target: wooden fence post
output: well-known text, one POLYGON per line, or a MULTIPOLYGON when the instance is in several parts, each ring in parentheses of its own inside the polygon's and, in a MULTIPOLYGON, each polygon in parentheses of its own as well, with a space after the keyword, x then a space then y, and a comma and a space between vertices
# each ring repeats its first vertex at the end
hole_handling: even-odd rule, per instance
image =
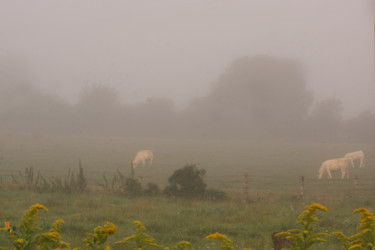
POLYGON ((301 175, 300 178, 300 195, 302 199, 304 196, 304 176, 301 175))
POLYGON ((354 179, 355 191, 356 196, 359 192, 359 185, 358 176, 356 175, 354 179))
POLYGON ((248 196, 248 175, 249 174, 245 173, 243 179, 243 202, 247 202, 249 197, 248 196))
POLYGON ((131 163, 131 178, 134 179, 134 168, 132 162, 131 163))

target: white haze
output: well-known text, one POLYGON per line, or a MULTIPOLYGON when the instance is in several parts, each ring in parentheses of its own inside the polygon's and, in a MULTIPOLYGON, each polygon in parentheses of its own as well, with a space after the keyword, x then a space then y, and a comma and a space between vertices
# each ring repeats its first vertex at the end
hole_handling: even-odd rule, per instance
POLYGON ((125 103, 140 103, 151 97, 166 97, 172 99, 178 108, 185 108, 191 99, 208 94, 211 85, 236 57, 244 56, 269 55, 296 59, 304 63, 306 69, 307 83, 317 101, 336 97, 343 101, 344 117, 368 109, 374 109, 375 90, 374 79, 374 52, 373 15, 369 10, 368 0, 245 0, 239 1, 217 0, 160 0, 156 1, 102 0, 0 0, 0 59, 18 61, 29 71, 32 83, 48 92, 58 94, 73 102, 77 100, 80 91, 84 85, 97 84, 109 86, 118 91, 125 103))

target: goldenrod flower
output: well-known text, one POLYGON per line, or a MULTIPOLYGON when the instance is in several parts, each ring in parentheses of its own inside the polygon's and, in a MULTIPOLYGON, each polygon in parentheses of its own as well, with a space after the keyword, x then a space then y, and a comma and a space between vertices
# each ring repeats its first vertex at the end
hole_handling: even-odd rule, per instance
POLYGON ((64 220, 59 219, 54 222, 57 224, 64 224, 65 223, 64 220))
POLYGON ((48 211, 48 209, 44 206, 40 204, 37 203, 37 204, 32 205, 30 209, 31 210, 35 211, 36 210, 43 210, 48 211))
POLYGON ((328 211, 328 208, 320 204, 313 202, 310 206, 311 208, 318 209, 322 211, 328 211))
POLYGON ((143 224, 139 221, 133 221, 134 224, 138 226, 143 226, 143 224))
POLYGON ((105 226, 103 227, 106 229, 107 233, 111 235, 118 231, 118 229, 115 224, 114 224, 110 222, 106 222, 105 226))
POLYGON ((15 241, 16 243, 21 245, 25 243, 25 239, 18 239, 15 241))
POLYGON ((350 250, 358 248, 361 249, 362 247, 362 245, 360 244, 356 244, 351 246, 347 249, 350 250))
POLYGON ((205 238, 208 239, 219 239, 226 238, 226 236, 221 234, 217 232, 206 236, 205 238))

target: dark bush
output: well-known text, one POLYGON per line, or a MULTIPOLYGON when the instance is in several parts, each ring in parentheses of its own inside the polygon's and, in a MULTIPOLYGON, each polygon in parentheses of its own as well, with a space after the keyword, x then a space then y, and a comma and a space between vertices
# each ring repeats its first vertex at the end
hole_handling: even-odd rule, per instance
POLYGON ((164 193, 169 196, 193 197, 203 197, 205 193, 206 189, 206 185, 203 179, 206 172, 205 170, 198 170, 196 165, 188 165, 184 167, 175 171, 172 176, 168 177, 169 185, 165 188, 164 193))
POLYGON ((158 196, 160 194, 160 190, 157 184, 152 183, 148 183, 147 187, 144 191, 144 194, 148 196, 158 196))
POLYGON ((126 194, 133 196, 138 196, 142 194, 142 187, 140 181, 137 179, 131 178, 127 178, 125 184, 125 190, 126 194))
POLYGON ((217 189, 207 188, 205 194, 205 198, 209 200, 222 200, 227 198, 227 196, 225 192, 217 189))

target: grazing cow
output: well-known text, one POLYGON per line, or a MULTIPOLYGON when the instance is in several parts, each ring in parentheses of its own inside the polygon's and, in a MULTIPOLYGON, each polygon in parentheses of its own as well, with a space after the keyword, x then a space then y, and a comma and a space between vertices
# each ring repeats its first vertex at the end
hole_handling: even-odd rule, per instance
POLYGON ((354 169, 355 165, 354 162, 357 160, 359 160, 360 166, 359 164, 359 168, 365 167, 365 164, 364 155, 363 151, 357 151, 355 152, 351 152, 346 154, 344 157, 345 158, 351 161, 351 165, 354 169))
POLYGON ((348 159, 344 158, 338 158, 340 159, 335 159, 324 161, 319 169, 318 178, 321 179, 325 172, 326 173, 327 173, 329 179, 332 179, 331 171, 341 171, 341 178, 344 179, 344 178, 349 179, 349 174, 348 159))
POLYGON ((135 156, 131 163, 132 168, 134 168, 138 166, 140 164, 142 164, 142 166, 146 166, 146 161, 149 161, 149 166, 153 165, 152 164, 153 158, 154 156, 153 151, 149 150, 141 150, 143 151, 138 151, 135 156))

